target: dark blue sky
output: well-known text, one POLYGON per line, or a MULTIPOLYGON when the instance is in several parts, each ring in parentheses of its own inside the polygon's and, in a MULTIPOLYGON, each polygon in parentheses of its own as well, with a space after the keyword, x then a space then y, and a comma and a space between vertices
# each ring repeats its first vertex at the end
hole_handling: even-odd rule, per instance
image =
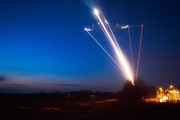
MULTIPOLYGON (((0 3, 0 73, 0 92, 28 92, 51 91, 66 91, 86 89, 90 90, 111 91, 115 91, 120 90, 126 80, 122 76, 114 66, 116 66, 112 61, 92 39, 83 29, 94 24, 95 28, 92 34, 111 52, 109 45, 106 41, 106 38, 98 27, 97 22, 93 14, 93 8, 97 7, 101 9, 109 23, 115 25, 116 23, 123 24, 127 24, 132 25, 131 32, 134 60, 135 65, 137 61, 137 54, 139 42, 140 28, 140 24, 144 24, 143 38, 140 64, 139 71, 139 77, 150 85, 167 87, 169 84, 180 85, 179 77, 180 78, 179 70, 180 64, 180 43, 179 38, 180 18, 179 14, 180 10, 178 3, 165 1, 124 0, 1 0, 0 3)), ((126 30, 114 30, 116 36, 120 45, 127 57, 130 56, 129 47, 128 35, 126 30)))

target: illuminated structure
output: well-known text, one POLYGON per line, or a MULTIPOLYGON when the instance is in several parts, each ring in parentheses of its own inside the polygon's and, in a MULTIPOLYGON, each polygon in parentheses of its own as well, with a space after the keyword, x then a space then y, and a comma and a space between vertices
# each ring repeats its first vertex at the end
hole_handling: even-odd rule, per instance
POLYGON ((163 90, 163 88, 161 87, 157 90, 157 94, 156 98, 157 98, 159 102, 174 102, 175 103, 179 101, 180 99, 180 97, 179 90, 175 89, 173 85, 170 85, 168 89, 167 90, 163 90))
POLYGON ((174 88, 173 84, 172 86, 171 84, 168 89, 165 90, 161 87, 160 86, 156 92, 156 94, 157 92, 156 97, 152 97, 144 99, 145 102, 155 102, 160 103, 158 102, 163 103, 169 102, 174 103, 178 103, 176 102, 180 103, 180 93, 178 89, 174 88))
POLYGON ((162 87, 160 87, 157 91, 157 99, 161 102, 165 102, 163 101, 167 100, 167 95, 166 97, 164 91, 162 87))

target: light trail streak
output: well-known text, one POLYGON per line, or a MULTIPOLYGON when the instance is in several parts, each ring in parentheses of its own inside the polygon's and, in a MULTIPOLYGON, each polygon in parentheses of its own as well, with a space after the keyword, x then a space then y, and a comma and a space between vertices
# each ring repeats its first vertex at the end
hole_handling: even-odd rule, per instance
POLYGON ((130 43, 130 48, 131 52, 130 50, 131 54, 131 61, 133 73, 134 73, 134 62, 132 48, 132 44, 131 40, 130 27, 129 25, 123 25, 118 28, 120 29, 128 29, 128 35, 130 43))
MULTIPOLYGON (((120 50, 120 49, 117 41, 114 35, 115 34, 112 34, 112 36, 115 41, 117 48, 118 46, 119 52, 120 50)), ((111 29, 109 24, 107 25, 111 33, 114 33, 113 32, 111 29)))
POLYGON ((134 62, 132 61, 134 61, 133 57, 132 46, 131 37, 129 25, 126 26, 128 26, 127 30, 128 28, 128 32, 130 44, 131 56, 131 62, 133 69, 132 67, 133 70, 133 74, 134 72, 134 62))
POLYGON ((88 31, 89 30, 85 28, 84 30, 90 35, 93 39, 101 48, 111 59, 117 66, 119 69, 117 69, 124 77, 124 73, 121 72, 123 72, 121 68, 118 64, 112 57, 104 48, 96 39, 97 38, 93 38, 95 37, 88 31), (120 68, 121 71, 119 71, 120 68))
MULTIPOLYGON (((134 81, 132 77, 133 75, 131 74, 129 66, 126 59, 125 58, 121 50, 120 49, 118 44, 115 43, 117 42, 113 42, 117 40, 115 38, 114 41, 107 29, 105 25, 99 15, 99 11, 96 9, 94 9, 94 12, 98 19, 103 29, 104 32, 105 30, 105 35, 106 35, 108 39, 116 54, 118 58, 118 62, 120 63, 123 68, 123 73, 125 73, 124 76, 125 74, 126 78, 132 82, 133 85, 134 83, 134 81)), ((112 32, 111 34, 113 34, 112 32)))
POLYGON ((142 41, 142 34, 144 25, 142 23, 141 27, 140 40, 139 48, 138 55, 137 65, 136 70, 136 75, 135 80, 137 85, 138 73, 139 66, 140 58, 141 47, 142 41))
POLYGON ((128 29, 128 35, 130 43, 130 46, 131 58, 132 70, 134 74, 134 62, 132 48, 132 44, 131 40, 130 27, 129 25, 123 25, 118 28, 120 29, 128 29))

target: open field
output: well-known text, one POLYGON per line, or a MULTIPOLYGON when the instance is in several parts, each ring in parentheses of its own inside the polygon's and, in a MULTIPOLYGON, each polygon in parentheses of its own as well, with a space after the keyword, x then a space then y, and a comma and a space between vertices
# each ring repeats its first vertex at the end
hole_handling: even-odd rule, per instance
POLYGON ((167 104, 144 104, 132 106, 123 106, 119 108, 120 109, 108 113, 90 117, 91 118, 87 118, 87 120, 111 120, 109 119, 114 120, 148 120, 178 120, 180 119, 179 112, 180 108, 180 104, 169 104, 165 103, 167 104))
POLYGON ((0 100, 0 116, 1 120, 5 120, 9 119, 14 120, 14 119, 21 120, 40 120, 38 119, 49 120, 68 119, 83 119, 100 114, 101 114, 107 111, 111 111, 116 109, 117 103, 102 102, 104 101, 102 100, 73 100, 75 99, 55 100, 53 99, 49 100, 43 99, 45 100, 39 99, 17 99, 11 98, 13 99, 8 99, 0 100))
POLYGON ((57 100, 33 100, 35 101, 27 100, 20 100, 10 99, 8 100, 0 100, 0 116, 1 120, 56 120, 95 120, 114 120, 125 120, 129 119, 146 120, 146 119, 150 120, 155 119, 153 120, 159 119, 157 120, 166 119, 178 119, 179 117, 180 104, 174 104, 168 103, 164 104, 160 103, 159 104, 153 103, 149 103, 135 104, 137 105, 132 104, 128 104, 126 105, 118 103, 113 102, 110 103, 97 101, 79 100, 69 100, 69 99, 61 101, 57 100))

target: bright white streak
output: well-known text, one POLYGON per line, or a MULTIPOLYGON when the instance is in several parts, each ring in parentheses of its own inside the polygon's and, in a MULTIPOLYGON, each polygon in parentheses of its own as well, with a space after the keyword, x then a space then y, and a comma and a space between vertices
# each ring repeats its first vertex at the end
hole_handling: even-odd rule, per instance
POLYGON ((112 46, 115 51, 117 56, 118 56, 120 64, 122 64, 123 70, 125 70, 125 74, 126 72, 125 76, 130 80, 131 80, 132 84, 134 84, 134 82, 132 76, 130 72, 130 70, 128 66, 127 62, 124 57, 121 50, 118 50, 118 49, 112 38, 109 33, 101 19, 99 15, 99 11, 96 9, 94 9, 94 12, 101 24, 103 28, 109 39, 112 46))
POLYGON ((95 38, 91 35, 89 31, 85 30, 93 39, 102 49, 111 59, 117 66, 121 71, 117 70, 123 75, 121 68, 118 64, 111 56, 104 48, 96 39, 97 38, 95 38))

